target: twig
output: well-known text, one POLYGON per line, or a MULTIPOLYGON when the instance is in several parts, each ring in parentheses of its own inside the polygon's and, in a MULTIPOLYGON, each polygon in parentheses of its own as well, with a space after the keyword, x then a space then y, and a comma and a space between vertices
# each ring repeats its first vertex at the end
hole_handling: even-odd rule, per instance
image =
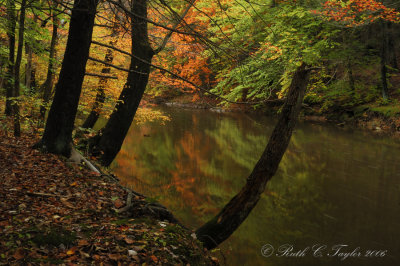
MULTIPOLYGON (((89 57, 88 58, 89 60, 101 63, 105 65, 109 66, 122 71, 129 72, 133 72, 144 75, 148 75, 146 73, 133 70, 131 70, 120 67, 117 66, 106 62, 95 58, 89 57)), ((93 41, 91 41, 94 43, 97 43, 93 41)), ((103 46, 105 46, 104 44, 103 46)), ((112 47, 111 45, 110 47, 112 47)), ((114 47, 113 49, 115 49, 114 47)))
POLYGON ((92 76, 104 78, 114 79, 118 79, 119 78, 115 76, 105 75, 98 74, 92 73, 87 73, 86 71, 85 75, 90 76, 92 76))
POLYGON ((34 196, 38 196, 53 197, 62 197, 59 195, 46 193, 34 192, 27 192, 28 195, 34 196))
POLYGON ((132 202, 133 194, 132 192, 129 192, 127 198, 127 202, 125 207, 118 209, 116 209, 116 212, 119 213, 125 212, 129 210, 132 206, 132 202))

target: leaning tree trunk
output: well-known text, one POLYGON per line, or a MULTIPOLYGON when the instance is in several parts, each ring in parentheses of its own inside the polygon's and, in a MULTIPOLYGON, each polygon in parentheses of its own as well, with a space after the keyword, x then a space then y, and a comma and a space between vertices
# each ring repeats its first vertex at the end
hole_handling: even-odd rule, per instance
MULTIPOLYGON (((108 80, 106 77, 100 77, 97 87, 97 91, 95 101, 93 104, 92 109, 89 115, 83 123, 82 128, 89 129, 93 128, 99 118, 100 112, 106 98, 104 88, 106 87, 108 80)), ((104 62, 110 64, 113 62, 113 50, 109 47, 106 52, 105 58, 104 62)), ((117 36, 117 26, 115 22, 112 30, 110 43, 108 44, 113 47, 116 43, 116 39, 112 39, 117 36)), ((100 72, 103 74, 109 74, 111 69, 109 66, 105 65, 100 72)))
POLYGON ((54 59, 56 55, 56 47, 58 36, 58 26, 59 20, 56 15, 53 14, 52 20, 53 24, 52 29, 52 35, 50 45, 49 57, 47 73, 46 79, 42 86, 40 90, 43 91, 43 103, 40 108, 40 117, 43 122, 44 118, 45 120, 46 106, 50 100, 51 94, 53 87, 53 83, 55 74, 54 59))
POLYGON ((42 139, 35 147, 42 148, 52 153, 69 156, 71 151, 72 133, 83 81, 85 73, 86 63, 88 59, 93 29, 96 9, 99 0, 75 0, 72 12, 67 43, 65 52, 53 102, 49 112, 45 129, 42 139))
POLYGON ((148 82, 150 70, 150 65, 154 52, 149 43, 146 18, 147 18, 147 0, 132 0, 131 10, 138 16, 133 16, 131 26, 132 47, 131 52, 132 54, 127 81, 121 93, 117 104, 106 125, 93 140, 94 144, 91 148, 93 154, 97 155, 101 154, 100 159, 101 164, 107 166, 111 163, 119 151, 126 135, 129 129, 140 102, 148 82))
POLYGON ((223 208, 221 212, 208 222, 196 230, 197 237, 204 245, 208 249, 213 249, 229 237, 240 225, 246 218, 257 203, 261 195, 265 189, 266 184, 274 175, 285 152, 288 145, 300 111, 303 99, 308 82, 310 70, 307 69, 304 63, 295 72, 289 89, 286 101, 283 107, 281 115, 273 131, 266 148, 247 180, 246 184, 236 196, 223 208))
POLYGON ((15 12, 15 2, 12 0, 7 0, 7 30, 9 48, 8 65, 6 76, 5 84, 6 92, 6 102, 5 115, 10 116, 13 111, 11 98, 13 97, 13 92, 14 88, 12 80, 14 76, 15 41, 16 17, 15 12))

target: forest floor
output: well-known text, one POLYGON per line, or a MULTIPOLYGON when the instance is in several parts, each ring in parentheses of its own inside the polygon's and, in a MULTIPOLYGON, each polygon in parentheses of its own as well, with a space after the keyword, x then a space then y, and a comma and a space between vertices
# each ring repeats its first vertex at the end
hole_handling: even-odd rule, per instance
POLYGON ((135 211, 130 213, 119 213, 115 210, 124 208, 129 191, 123 187, 111 175, 103 175, 87 170, 85 166, 69 162, 61 157, 50 154, 45 154, 31 148, 37 139, 28 135, 18 138, 12 137, 10 133, 0 129, 0 265, 77 265, 97 264, 102 265, 174 265, 214 265, 219 263, 204 250, 191 232, 176 224, 154 218, 143 211, 149 204, 144 197, 134 194, 130 205, 135 206, 135 211))

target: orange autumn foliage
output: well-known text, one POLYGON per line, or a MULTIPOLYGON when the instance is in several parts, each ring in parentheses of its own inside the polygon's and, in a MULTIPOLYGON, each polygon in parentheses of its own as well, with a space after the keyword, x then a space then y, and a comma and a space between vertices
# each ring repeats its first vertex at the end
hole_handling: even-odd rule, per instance
MULTIPOLYGON (((195 37, 191 36, 174 33, 171 37, 167 46, 159 55, 154 58, 154 64, 173 72, 201 87, 209 87, 212 82, 212 72, 209 65, 207 57, 203 54, 206 48, 197 41, 195 37)), ((183 92, 196 93, 199 91, 194 86, 180 79, 173 77, 164 71, 160 70, 154 70, 151 74, 149 82, 150 87, 163 90, 166 89, 177 89, 183 92)), ((205 23, 197 18, 198 12, 194 8, 188 12, 185 18, 185 22, 181 24, 187 24, 194 28, 206 27, 205 23)), ((185 31, 185 27, 180 30, 185 31)))
POLYGON ((340 0, 329 0, 323 4, 323 11, 311 11, 315 14, 317 14, 323 17, 329 21, 332 21, 342 23, 349 27, 359 26, 374 22, 379 19, 392 22, 400 22, 400 12, 399 12, 393 8, 389 8, 382 3, 374 0, 350 0, 346 1, 340 0))

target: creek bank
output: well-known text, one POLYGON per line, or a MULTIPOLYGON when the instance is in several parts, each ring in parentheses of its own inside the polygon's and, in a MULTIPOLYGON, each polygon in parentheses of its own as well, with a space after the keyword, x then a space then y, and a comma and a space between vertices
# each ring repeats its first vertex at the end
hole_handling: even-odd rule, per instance
POLYGON ((170 218, 159 216, 166 211, 154 212, 162 206, 149 201, 143 196, 121 186, 113 175, 101 175, 85 168, 86 166, 73 164, 60 157, 50 154, 45 154, 30 148, 38 140, 34 137, 25 135, 19 139, 9 136, 5 131, 0 131, 0 213, 0 265, 11 265, 76 264, 87 265, 91 264, 120 265, 165 265, 213 265, 218 264, 192 235, 192 232, 172 222, 170 218), (128 205, 128 210, 118 212, 128 205))
MULTIPOLYGON (((318 123, 327 123, 342 127, 358 128, 367 130, 382 134, 400 135, 400 106, 395 104, 391 105, 385 105, 381 106, 377 104, 372 103, 351 107, 332 106, 329 110, 322 112, 320 105, 303 105, 303 109, 300 120, 318 123)), ((223 107, 219 106, 219 102, 212 98, 206 98, 196 101, 192 101, 190 97, 182 97, 167 98, 157 97, 155 101, 148 97, 148 101, 158 105, 164 105, 169 107, 189 109, 205 109, 217 113, 222 113, 241 112, 254 114, 271 115, 276 115, 279 110, 280 106, 276 104, 271 104, 255 109, 247 105, 233 104, 227 107, 223 107)))
POLYGON ((383 134, 400 135, 400 106, 394 105, 378 106, 374 104, 366 104, 364 105, 357 106, 350 108, 342 108, 338 107, 322 113, 318 112, 317 109, 305 109, 303 119, 307 121, 318 122, 326 122, 334 124, 341 127, 350 127, 363 129, 375 132, 376 133, 383 134))

